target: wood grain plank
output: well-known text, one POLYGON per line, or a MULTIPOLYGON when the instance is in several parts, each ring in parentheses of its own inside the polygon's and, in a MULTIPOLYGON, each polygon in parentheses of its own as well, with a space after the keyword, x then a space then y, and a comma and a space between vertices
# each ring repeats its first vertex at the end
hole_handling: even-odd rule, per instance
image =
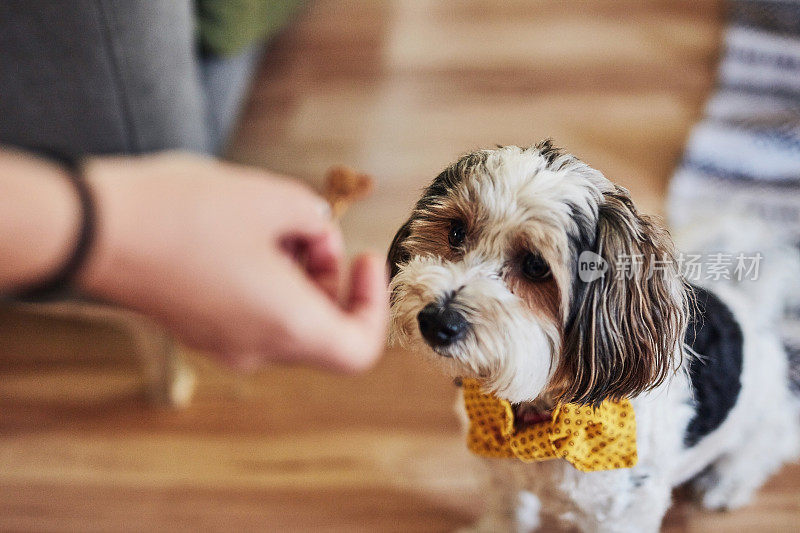
MULTIPOLYGON (((88 339, 77 334, 85 325, 33 323, 11 325, 29 330, 31 343, 15 345, 0 358, 0 531, 449 531, 470 523, 480 512, 480 487, 453 413, 454 386, 412 354, 393 348, 370 374, 355 377, 335 376, 301 368, 273 368, 251 377, 237 376, 196 355, 188 354, 198 371, 197 399, 184 411, 154 410, 145 406, 133 366, 124 364, 126 345, 110 331, 94 329, 88 339)), ((722 16, 721 0, 570 0, 562 2, 517 0, 410 1, 330 0, 315 2, 306 16, 271 45, 230 152, 232 159, 264 166, 318 184, 326 167, 340 162, 370 171, 378 180, 377 194, 347 214, 344 224, 349 249, 384 249, 422 187, 457 154, 476 147, 504 143, 524 144, 549 136, 629 188, 645 211, 660 213, 669 176, 714 79, 722 16)), ((790 466, 769 482, 752 505, 730 513, 705 513, 681 494, 664 522, 664 531, 675 533, 730 531, 796 531, 800 522, 800 467, 790 466)))

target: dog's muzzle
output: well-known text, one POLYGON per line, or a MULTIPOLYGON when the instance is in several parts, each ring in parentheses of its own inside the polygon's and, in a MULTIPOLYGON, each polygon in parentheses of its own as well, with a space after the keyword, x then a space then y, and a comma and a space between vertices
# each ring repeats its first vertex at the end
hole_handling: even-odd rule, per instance
POLYGON ((419 312, 417 317, 421 334, 428 344, 434 348, 441 348, 451 345, 465 337, 469 324, 463 315, 448 305, 429 304, 419 312))

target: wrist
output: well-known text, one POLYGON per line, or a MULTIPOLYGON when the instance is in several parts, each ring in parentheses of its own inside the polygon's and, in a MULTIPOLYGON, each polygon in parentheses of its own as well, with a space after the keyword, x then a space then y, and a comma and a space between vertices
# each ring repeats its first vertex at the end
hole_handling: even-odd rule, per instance
POLYGON ((135 217, 130 208, 137 203, 136 188, 133 184, 133 177, 126 170, 127 165, 124 158, 92 158, 86 160, 83 167, 84 178, 94 194, 96 209, 96 226, 92 250, 75 280, 76 287, 89 295, 101 298, 113 298, 115 291, 113 285, 115 280, 119 279, 119 271, 122 256, 126 246, 125 241, 132 225, 131 220, 135 217))
POLYGON ((76 282, 79 289, 91 296, 135 308, 146 304, 154 283, 160 283, 164 265, 168 263, 176 245, 186 239, 179 220, 170 220, 175 216, 176 202, 186 192, 172 179, 180 173, 188 158, 174 154, 158 154, 150 156, 93 158, 86 161, 84 168, 85 176, 97 199, 97 228, 94 249, 76 282))
POLYGON ((55 295, 71 281, 82 264, 91 241, 92 225, 92 201, 88 190, 76 165, 60 166, 49 160, 31 157, 21 153, 7 152, 2 155, 3 166, 2 174, 9 176, 0 183, 4 198, 0 200, 0 207, 4 214, 4 223, 0 231, 0 255, 4 257, 0 270, 0 285, 15 288, 10 292, 16 297, 26 299, 46 298, 55 295))

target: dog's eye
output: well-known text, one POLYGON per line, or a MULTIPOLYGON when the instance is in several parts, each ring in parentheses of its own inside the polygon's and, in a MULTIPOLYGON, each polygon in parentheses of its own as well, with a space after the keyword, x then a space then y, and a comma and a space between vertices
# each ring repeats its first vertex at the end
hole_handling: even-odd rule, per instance
POLYGON ((522 260, 521 267, 522 273, 529 279, 533 281, 540 281, 549 277, 551 272, 549 267, 542 257, 534 253, 526 253, 522 260))
POLYGON ((464 224, 460 221, 453 221, 451 224, 448 236, 448 241, 452 248, 456 248, 460 246, 464 243, 466 236, 466 230, 464 224))

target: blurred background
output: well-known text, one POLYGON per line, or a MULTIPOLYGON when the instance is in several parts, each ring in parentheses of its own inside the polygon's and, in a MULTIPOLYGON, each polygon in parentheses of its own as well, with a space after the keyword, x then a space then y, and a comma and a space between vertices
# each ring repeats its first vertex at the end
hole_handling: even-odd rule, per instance
MULTIPOLYGON (((300 368, 274 368, 244 379, 192 354, 186 354, 197 375, 197 393, 185 409, 155 409, 144 403, 130 339, 112 327, 84 322, 15 312, 0 319, 16 339, 2 343, 0 371, 0 530, 113 530, 446 531, 469 524, 480 512, 479 488, 454 415, 455 386, 410 354, 390 348, 376 369, 361 377, 332 376, 300 368)), ((425 184, 460 153, 497 144, 529 145, 548 136, 628 189, 643 212, 664 214, 668 187, 692 131, 715 84, 725 21, 725 4, 718 0, 580 0, 550 1, 320 0, 308 4, 270 41, 226 157, 292 175, 318 186, 327 167, 343 163, 374 175, 377 187, 373 195, 353 208, 342 221, 349 250, 385 249, 425 184)), ((708 514, 681 497, 666 519, 664 531, 796 531, 800 525, 800 466, 788 467, 762 490, 753 506, 728 514, 708 514)))

